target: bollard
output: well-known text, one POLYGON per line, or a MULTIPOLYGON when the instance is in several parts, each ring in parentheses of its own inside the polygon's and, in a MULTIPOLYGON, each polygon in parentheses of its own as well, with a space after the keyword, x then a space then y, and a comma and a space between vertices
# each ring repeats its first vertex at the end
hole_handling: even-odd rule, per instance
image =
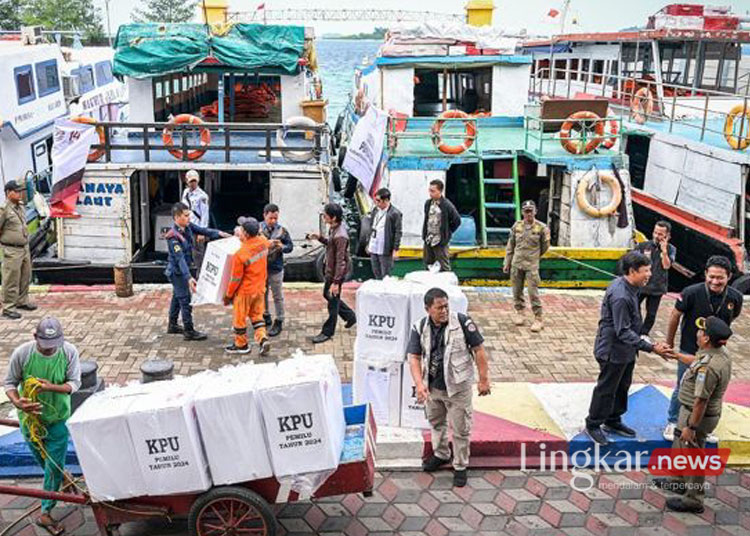
POLYGON ((116 295, 119 297, 129 297, 133 296, 133 289, 132 268, 130 264, 121 263, 114 266, 114 278, 116 295))
POLYGON ((81 388, 71 395, 71 412, 73 413, 93 394, 103 390, 105 386, 104 380, 97 377, 98 364, 94 361, 83 360, 80 362, 81 372, 81 388))
POLYGON ((141 383, 148 383, 156 381, 169 380, 173 379, 173 374, 174 366, 172 360, 166 359, 151 359, 143 362, 140 367, 142 375, 141 383))
POLYGON ((80 361, 81 375, 81 389, 85 389, 90 388, 95 386, 97 382, 97 376, 98 366, 96 362, 87 360, 80 361))

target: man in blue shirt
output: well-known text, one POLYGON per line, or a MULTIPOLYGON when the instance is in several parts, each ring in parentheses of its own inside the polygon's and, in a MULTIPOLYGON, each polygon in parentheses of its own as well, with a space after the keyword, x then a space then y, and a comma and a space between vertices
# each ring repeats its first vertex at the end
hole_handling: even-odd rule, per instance
POLYGON ((664 343, 653 344, 641 335, 642 323, 639 305, 639 290, 647 284, 651 275, 651 260, 640 252, 632 251, 625 254, 620 261, 623 275, 612 282, 607 289, 602 302, 600 318, 595 343, 594 354, 600 368, 600 373, 594 390, 586 423, 586 433, 595 442, 601 445, 608 445, 604 431, 627 437, 635 437, 635 431, 622 423, 621 417, 627 412, 628 391, 631 384, 635 361, 639 350, 666 355, 670 348, 664 343))
POLYGON ((671 235, 671 224, 666 221, 658 221, 653 229, 652 239, 639 244, 634 248, 651 259, 651 277, 646 286, 642 288, 640 292, 639 303, 646 302, 646 315, 640 334, 648 335, 655 322, 659 306, 662 298, 668 291, 668 273, 676 258, 676 247, 669 243, 671 235))
POLYGON ((232 236, 227 233, 213 229, 204 228, 190 222, 191 211, 188 206, 180 202, 173 205, 171 213, 175 224, 165 235, 168 251, 168 261, 165 274, 174 288, 169 311, 169 323, 167 333, 172 334, 182 333, 185 339, 189 341, 203 340, 207 338, 206 334, 195 330, 192 317, 192 307, 190 303, 190 293, 195 291, 197 283, 194 277, 193 249, 194 235, 206 236, 209 240, 232 236), (178 325, 178 318, 181 312, 184 329, 178 325))

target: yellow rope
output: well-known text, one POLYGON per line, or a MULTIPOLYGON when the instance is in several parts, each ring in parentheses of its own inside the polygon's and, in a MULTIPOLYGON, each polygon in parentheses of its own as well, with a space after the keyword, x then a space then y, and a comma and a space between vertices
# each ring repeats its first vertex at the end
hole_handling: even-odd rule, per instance
MULTIPOLYGON (((23 421, 28 434, 28 438, 39 450, 43 460, 47 459, 48 455, 44 445, 44 440, 47 436, 47 428, 41 420, 40 414, 26 413, 23 421)), ((24 397, 28 399, 33 403, 39 403, 45 406, 44 402, 39 400, 39 394, 41 390, 42 383, 37 377, 28 377, 23 384, 23 389, 24 397)))

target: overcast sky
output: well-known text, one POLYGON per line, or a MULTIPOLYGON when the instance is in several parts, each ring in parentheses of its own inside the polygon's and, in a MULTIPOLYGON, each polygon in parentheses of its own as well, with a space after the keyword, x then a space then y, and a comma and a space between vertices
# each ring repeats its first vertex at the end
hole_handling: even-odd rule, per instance
MULTIPOLYGON (((572 0, 567 29, 571 31, 610 31, 632 26, 645 24, 648 16, 671 1, 647 0, 631 0, 612 2, 601 0, 572 0), (579 23, 575 26, 569 25, 573 18, 579 23)), ((513 30, 525 28, 532 34, 546 34, 559 31, 559 23, 547 16, 550 9, 562 10, 563 0, 495 0, 496 6, 494 24, 513 30)), ((402 0, 312 0, 265 0, 266 9, 305 8, 312 4, 317 8, 340 9, 376 8, 381 9, 404 9, 425 11, 462 12, 466 0, 413 0, 407 3, 402 0)), ((326 33, 353 33, 370 30, 376 25, 387 25, 381 22, 358 21, 345 23, 313 22, 305 23, 315 27, 318 35, 326 33)), ((120 24, 129 22, 132 9, 140 4, 140 0, 110 0, 110 13, 113 34, 120 24)), ((230 0, 230 11, 254 11, 263 0, 230 0)), ((718 0, 717 5, 731 5, 736 14, 750 14, 750 0, 718 0)), ((105 0, 94 0, 104 10, 105 0)))

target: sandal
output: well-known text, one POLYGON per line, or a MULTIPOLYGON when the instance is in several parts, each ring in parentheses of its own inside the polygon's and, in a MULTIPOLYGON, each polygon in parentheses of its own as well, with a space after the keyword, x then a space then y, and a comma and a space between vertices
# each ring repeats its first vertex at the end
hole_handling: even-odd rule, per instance
POLYGON ((61 536, 65 531, 64 527, 53 520, 51 523, 46 523, 39 518, 38 518, 35 523, 38 526, 45 529, 51 536, 61 536))

